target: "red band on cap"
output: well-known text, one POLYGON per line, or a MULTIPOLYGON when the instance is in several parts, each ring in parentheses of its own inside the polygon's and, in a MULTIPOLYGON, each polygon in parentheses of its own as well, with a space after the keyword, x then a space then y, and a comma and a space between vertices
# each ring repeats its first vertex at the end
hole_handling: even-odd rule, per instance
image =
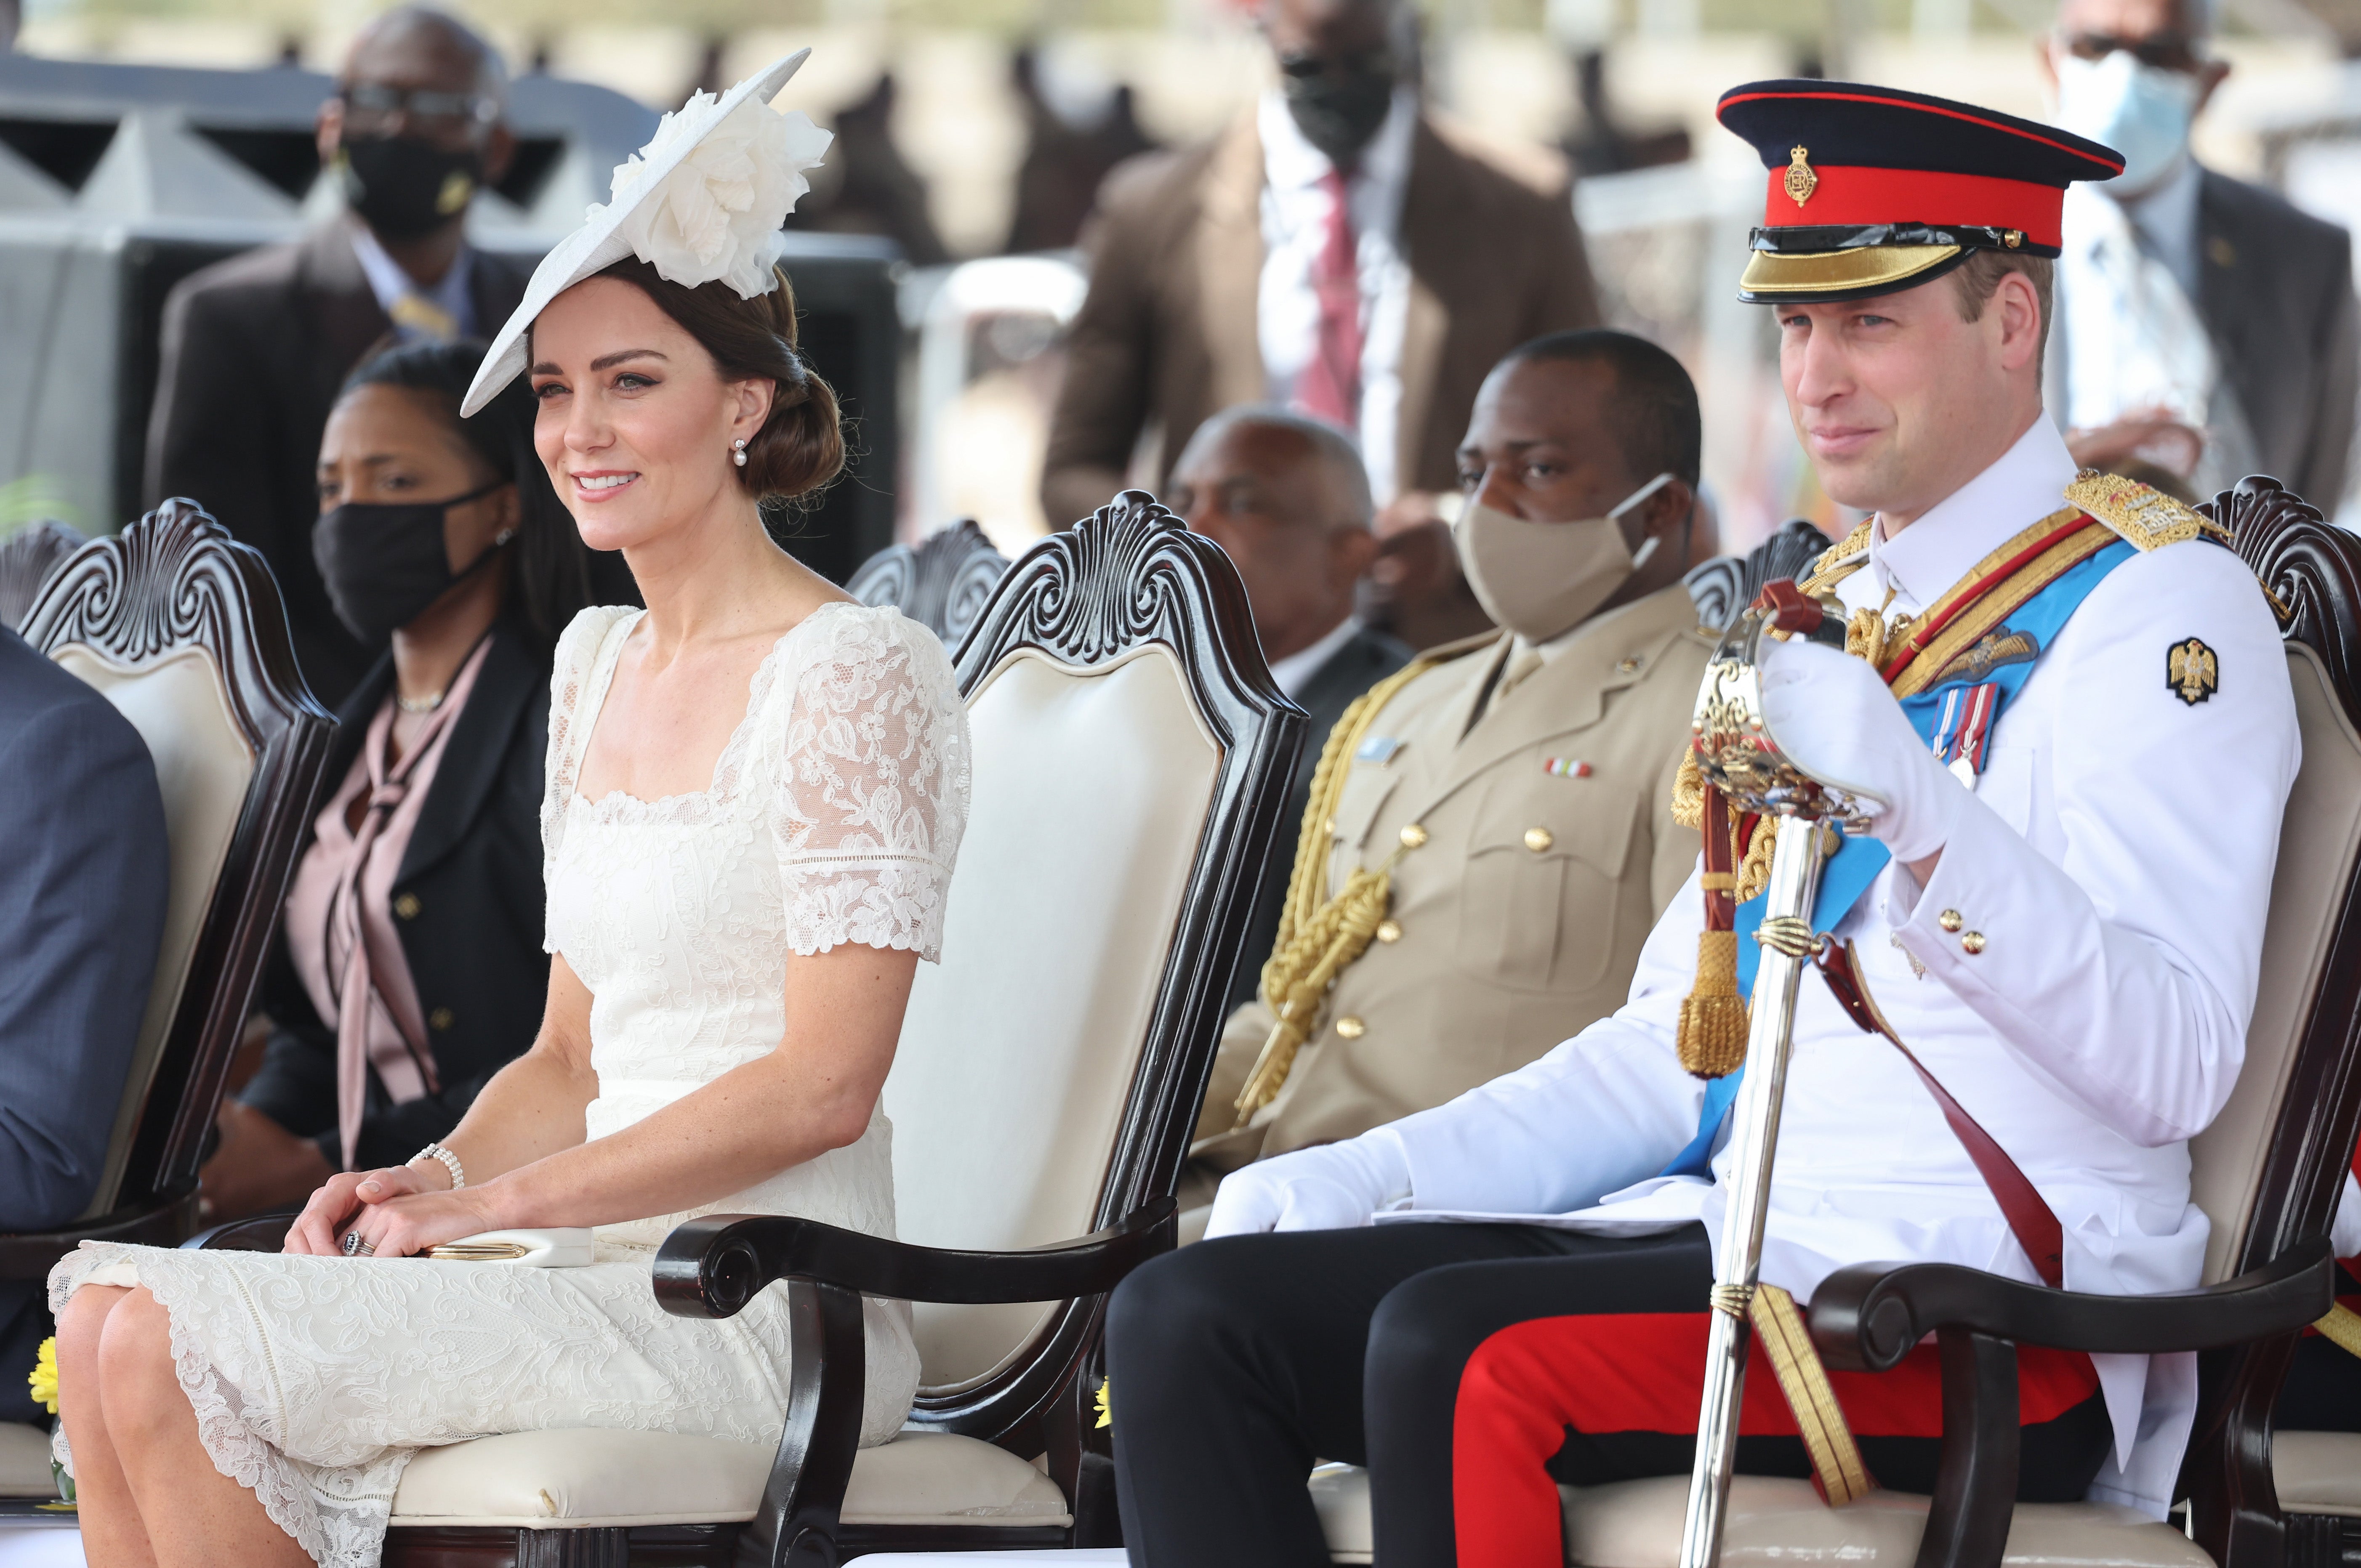
POLYGON ((1787 167, 1768 170, 1764 225, 1770 227, 1906 224, 2020 230, 2032 244, 2053 247, 2061 246, 2062 188, 1993 177, 1870 167, 1812 167, 1817 182, 1800 207, 1786 192, 1787 167))

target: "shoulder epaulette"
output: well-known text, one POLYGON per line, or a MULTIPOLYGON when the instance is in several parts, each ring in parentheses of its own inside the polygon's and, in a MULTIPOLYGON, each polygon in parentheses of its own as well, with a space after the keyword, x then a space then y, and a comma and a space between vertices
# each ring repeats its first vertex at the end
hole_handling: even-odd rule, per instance
POLYGON ((2212 537, 2226 544, 2231 541, 2229 532, 2183 502, 2142 482, 2086 468, 2064 489, 2064 499, 2097 520, 2142 553, 2198 537, 2212 537))

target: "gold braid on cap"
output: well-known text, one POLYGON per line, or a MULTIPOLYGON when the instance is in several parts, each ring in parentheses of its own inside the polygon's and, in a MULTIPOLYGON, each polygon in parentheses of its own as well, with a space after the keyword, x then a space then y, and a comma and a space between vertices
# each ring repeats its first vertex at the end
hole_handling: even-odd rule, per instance
POLYGON ((1390 894, 1390 870, 1404 850, 1398 847, 1377 870, 1356 869, 1337 895, 1323 901, 1334 821, 1350 770, 1350 761, 1384 705, 1401 688, 1442 661, 1421 657, 1379 683, 1349 706, 1326 740, 1314 772, 1274 950, 1261 970, 1260 992, 1277 1021, 1235 1103, 1238 1129, 1276 1098, 1338 974, 1363 953, 1386 915, 1390 894))

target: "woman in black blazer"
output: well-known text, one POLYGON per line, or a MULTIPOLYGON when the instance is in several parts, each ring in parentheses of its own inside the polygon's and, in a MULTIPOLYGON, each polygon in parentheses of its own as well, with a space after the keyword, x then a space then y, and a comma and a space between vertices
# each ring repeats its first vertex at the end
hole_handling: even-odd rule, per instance
POLYGON ((321 456, 322 515, 313 545, 338 613, 363 640, 391 643, 345 704, 325 774, 328 790, 297 872, 258 1002, 270 1031, 259 1069, 222 1112, 219 1146, 202 1173, 205 1206, 215 1222, 299 1202, 335 1170, 401 1164, 456 1125, 486 1080, 533 1042, 547 989, 540 829, 552 648, 564 625, 587 603, 637 599, 618 558, 588 552, 531 447, 533 402, 522 381, 464 422, 456 411, 484 352, 482 344, 424 344, 386 349, 352 374, 331 416, 321 456))

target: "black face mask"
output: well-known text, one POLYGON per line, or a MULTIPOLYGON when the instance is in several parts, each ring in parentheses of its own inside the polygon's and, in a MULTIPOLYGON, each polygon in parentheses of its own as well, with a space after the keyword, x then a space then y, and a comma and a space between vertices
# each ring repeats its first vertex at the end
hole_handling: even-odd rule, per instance
POLYGON ((398 240, 420 238, 463 215, 481 181, 481 155, 473 148, 452 151, 410 137, 346 140, 340 150, 337 170, 346 203, 380 237, 398 240))
POLYGON ((346 503, 325 512, 314 526, 313 551, 338 619, 364 643, 374 648, 386 642, 394 630, 408 624, 453 587, 488 564, 514 533, 504 531, 462 574, 450 571, 444 521, 447 510, 489 494, 512 481, 504 479, 444 502, 386 504, 346 503))
POLYGON ((1304 138, 1343 170, 1352 164, 1378 133, 1389 110, 1397 78, 1390 60, 1382 50, 1355 59, 1323 60, 1309 57, 1293 57, 1280 61, 1286 105, 1304 138))

